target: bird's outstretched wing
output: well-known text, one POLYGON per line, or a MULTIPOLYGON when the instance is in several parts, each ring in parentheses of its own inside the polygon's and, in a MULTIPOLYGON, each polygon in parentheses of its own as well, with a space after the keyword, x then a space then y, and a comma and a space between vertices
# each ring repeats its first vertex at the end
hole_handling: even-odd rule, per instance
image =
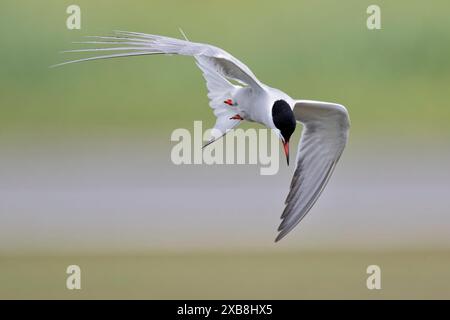
POLYGON ((119 31, 115 31, 116 36, 89 36, 93 41, 75 42, 80 44, 108 45, 108 47, 83 49, 69 50, 63 52, 97 52, 95 53, 105 52, 104 54, 91 57, 63 62, 53 66, 59 66, 67 64, 93 60, 123 57, 160 54, 174 54, 208 58, 215 70, 227 78, 232 79, 255 88, 261 88, 262 85, 249 68, 243 63, 224 50, 208 44, 199 43, 157 35, 135 32, 119 31), (121 53, 106 53, 115 51, 121 53))
POLYGON ((221 137, 234 127, 239 124, 241 120, 229 119, 237 113, 235 108, 226 105, 223 101, 232 97, 236 89, 240 87, 233 84, 226 79, 234 80, 255 90, 263 90, 262 84, 247 66, 227 52, 215 46, 162 36, 135 32, 115 31, 115 36, 89 36, 90 40, 76 43, 104 46, 100 48, 79 49, 63 51, 73 53, 96 53, 101 55, 63 62, 55 65, 53 67, 74 63, 94 60, 147 55, 165 54, 169 55, 174 54, 192 56, 196 59, 198 67, 202 70, 207 85, 210 104, 217 118, 211 139, 207 145, 221 137))
POLYGON ((278 229, 279 233, 275 241, 279 241, 299 223, 315 203, 326 185, 346 145, 350 124, 348 113, 345 107, 337 104, 316 101, 298 100, 293 110, 296 120, 302 123, 304 127, 298 149, 297 164, 291 184, 289 193, 285 202, 285 209, 281 216, 282 222, 278 229))

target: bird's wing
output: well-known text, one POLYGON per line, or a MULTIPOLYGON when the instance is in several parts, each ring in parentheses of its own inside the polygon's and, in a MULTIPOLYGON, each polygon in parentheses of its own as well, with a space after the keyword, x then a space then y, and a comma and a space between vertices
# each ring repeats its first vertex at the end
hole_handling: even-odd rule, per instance
POLYGON ((224 50, 211 45, 199 43, 157 35, 134 32, 120 31, 115 31, 116 36, 91 36, 92 41, 77 42, 83 44, 106 45, 110 47, 83 49, 64 51, 65 52, 105 52, 105 54, 91 57, 69 61, 54 65, 59 66, 67 64, 93 60, 133 56, 160 54, 174 54, 208 58, 212 68, 228 79, 232 79, 255 88, 261 89, 262 85, 249 68, 243 63, 224 50), (106 54, 108 52, 118 52, 106 54))
POLYGON ((196 59, 198 67, 202 70, 207 85, 210 104, 217 119, 209 141, 206 146, 217 140, 241 122, 231 118, 237 114, 237 108, 228 105, 223 102, 231 98, 236 90, 241 87, 231 83, 227 79, 234 80, 255 90, 263 90, 262 84, 247 66, 227 52, 215 46, 162 36, 135 32, 117 31, 115 36, 91 36, 91 41, 77 42, 83 44, 102 45, 107 47, 70 50, 63 52, 80 53, 105 53, 100 55, 64 62, 54 66, 59 66, 80 62, 103 59, 134 56, 165 54, 169 55, 174 54, 192 56, 196 59))
POLYGON ((208 142, 202 147, 204 148, 222 137, 241 122, 241 120, 231 118, 238 113, 237 107, 228 105, 224 101, 234 96, 235 91, 241 87, 231 83, 215 68, 215 64, 213 58, 202 56, 196 56, 197 64, 202 71, 205 79, 208 91, 208 97, 210 101, 210 105, 213 110, 216 117, 216 122, 214 128, 211 132, 211 136, 208 142))
POLYGON ((327 183, 346 145, 350 124, 348 113, 345 107, 337 104, 315 101, 297 100, 293 110, 297 121, 303 124, 303 130, 298 149, 297 164, 291 184, 289 193, 285 202, 285 209, 281 216, 282 222, 278 229, 279 233, 275 241, 279 241, 297 225, 308 212, 317 200, 327 183))

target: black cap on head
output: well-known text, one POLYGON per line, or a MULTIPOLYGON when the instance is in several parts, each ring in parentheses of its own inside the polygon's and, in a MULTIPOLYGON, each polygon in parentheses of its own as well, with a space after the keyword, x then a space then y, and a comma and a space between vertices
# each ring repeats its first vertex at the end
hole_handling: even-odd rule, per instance
POLYGON ((285 141, 285 142, 289 142, 289 140, 296 127, 296 122, 294 114, 292 110, 287 102, 283 100, 277 100, 274 104, 272 110, 272 115, 273 121, 277 129, 279 129, 281 134, 285 141))

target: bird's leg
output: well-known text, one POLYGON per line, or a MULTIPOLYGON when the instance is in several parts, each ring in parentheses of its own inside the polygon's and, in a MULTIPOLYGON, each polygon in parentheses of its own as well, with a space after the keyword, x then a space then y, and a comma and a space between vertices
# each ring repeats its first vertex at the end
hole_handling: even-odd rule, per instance
MULTIPOLYGON (((237 102, 236 104, 232 99, 228 99, 224 101, 224 103, 230 106, 237 106, 237 102)), ((245 120, 238 114, 234 115, 234 116, 229 119, 231 120, 245 120)))
POLYGON ((234 116, 229 119, 232 120, 230 119, 234 120, 245 120, 238 114, 234 115, 234 116))
POLYGON ((228 99, 224 101, 224 103, 230 106, 235 106, 238 104, 236 103, 231 99, 228 99))

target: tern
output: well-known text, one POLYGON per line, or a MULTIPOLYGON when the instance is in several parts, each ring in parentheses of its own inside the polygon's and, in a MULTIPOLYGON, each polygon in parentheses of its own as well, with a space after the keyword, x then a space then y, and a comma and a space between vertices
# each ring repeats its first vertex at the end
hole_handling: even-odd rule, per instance
POLYGON ((274 131, 280 138, 289 166, 289 142, 298 122, 302 124, 302 134, 298 148, 296 166, 285 205, 275 242, 279 241, 295 227, 305 216, 316 202, 327 183, 347 143, 350 125, 349 116, 345 107, 340 104, 309 100, 295 100, 285 93, 262 83, 245 64, 224 50, 213 45, 191 42, 180 29, 185 40, 162 36, 137 32, 115 31, 114 36, 89 36, 90 40, 76 43, 100 45, 104 46, 99 48, 70 50, 65 52, 106 52, 95 56, 60 63, 54 66, 101 59, 162 54, 192 56, 203 74, 208 92, 209 103, 217 118, 211 138, 205 146, 216 141, 244 120, 259 123, 274 131))

